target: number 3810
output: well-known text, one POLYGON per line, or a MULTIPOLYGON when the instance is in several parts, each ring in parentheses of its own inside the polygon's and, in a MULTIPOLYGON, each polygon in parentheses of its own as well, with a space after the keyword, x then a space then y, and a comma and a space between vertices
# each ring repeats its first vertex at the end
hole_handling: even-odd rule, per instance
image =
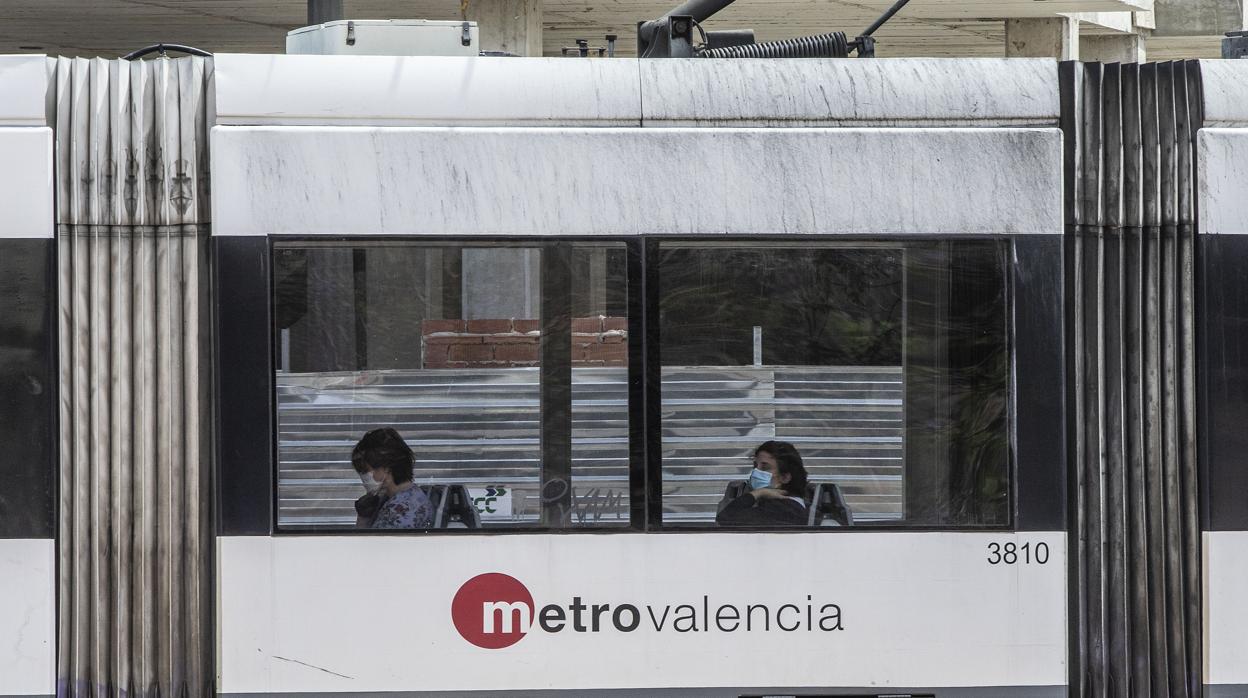
POLYGON ((987 559, 988 563, 993 565, 1036 564, 1044 565, 1049 561, 1050 552, 1046 542, 1038 542, 1033 546, 1030 542, 1018 545, 1013 542, 1000 543, 991 541, 988 545, 989 553, 987 559))

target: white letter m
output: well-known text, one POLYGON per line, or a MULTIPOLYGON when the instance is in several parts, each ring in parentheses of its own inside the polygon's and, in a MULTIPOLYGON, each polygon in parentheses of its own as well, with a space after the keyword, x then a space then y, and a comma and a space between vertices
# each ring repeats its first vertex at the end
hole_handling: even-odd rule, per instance
POLYGON ((527 632, 531 622, 531 612, 529 606, 522 602, 483 602, 483 634, 495 634, 495 620, 497 614, 501 614, 502 633, 508 634, 514 632, 527 632), (515 622, 516 614, 519 614, 519 623, 515 622))

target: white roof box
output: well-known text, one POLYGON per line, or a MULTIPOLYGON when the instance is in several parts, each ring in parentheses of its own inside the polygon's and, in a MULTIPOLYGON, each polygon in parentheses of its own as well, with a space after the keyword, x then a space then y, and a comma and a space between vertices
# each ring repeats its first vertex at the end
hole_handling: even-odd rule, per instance
POLYGON ((300 28, 287 33, 286 54, 319 55, 445 56, 477 56, 480 50, 478 26, 475 22, 419 20, 340 20, 300 28))

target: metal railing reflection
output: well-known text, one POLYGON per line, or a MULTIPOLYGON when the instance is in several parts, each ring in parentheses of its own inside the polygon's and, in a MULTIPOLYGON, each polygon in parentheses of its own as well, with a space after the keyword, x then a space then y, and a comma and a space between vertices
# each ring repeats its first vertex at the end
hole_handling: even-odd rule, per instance
MULTIPOLYGON (((402 433, 417 455, 416 482, 464 484, 477 506, 484 526, 538 525, 542 508, 538 368, 464 369, 433 369, 278 375, 279 455, 278 500, 280 527, 351 527, 356 519, 352 503, 363 491, 349 461, 350 448, 366 430, 389 425, 402 433)), ((812 479, 838 483, 860 521, 900 518, 902 509, 903 412, 901 367, 759 367, 668 367, 663 370, 663 460, 665 521, 712 523, 725 483, 743 476, 753 447, 772 437, 791 441, 801 449, 812 479)), ((569 520, 573 526, 626 526, 629 522, 627 369, 620 367, 577 367, 572 370, 572 470, 569 520)))

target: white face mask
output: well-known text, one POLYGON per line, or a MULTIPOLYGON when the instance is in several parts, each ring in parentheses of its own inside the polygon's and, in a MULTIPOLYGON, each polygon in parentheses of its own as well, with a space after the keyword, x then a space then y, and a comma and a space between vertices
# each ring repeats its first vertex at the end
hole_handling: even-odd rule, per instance
POLYGON ((371 472, 366 472, 359 475, 361 482, 369 494, 375 493, 382 487, 382 483, 375 480, 371 472))
POLYGON ((757 468, 753 468, 750 473, 749 482, 751 489, 756 490, 770 487, 773 483, 773 474, 757 468))

